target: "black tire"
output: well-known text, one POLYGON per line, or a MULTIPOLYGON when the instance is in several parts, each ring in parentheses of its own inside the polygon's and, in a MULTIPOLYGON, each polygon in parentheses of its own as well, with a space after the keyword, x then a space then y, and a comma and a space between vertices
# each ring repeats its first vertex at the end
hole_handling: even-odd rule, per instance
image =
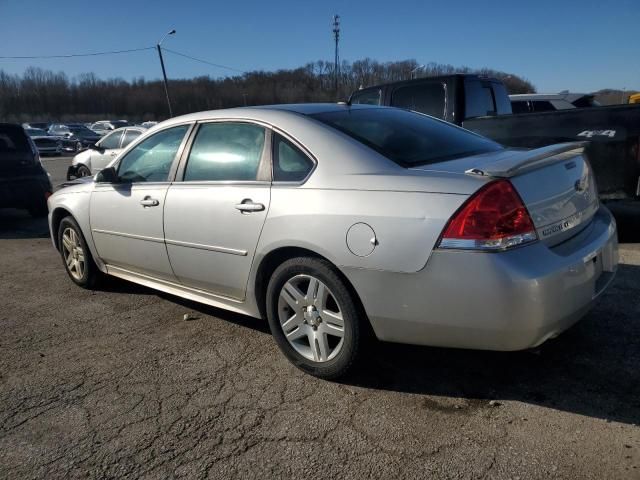
POLYGON ((83 147, 83 146, 81 142, 76 142, 75 147, 75 151, 76 153, 81 151, 83 147))
POLYGON ((86 177, 92 175, 90 170, 87 166, 83 165, 79 165, 77 169, 76 170, 76 178, 86 177))
POLYGON ((364 341, 366 334, 366 319, 348 287, 330 262, 322 259, 310 257, 297 257, 284 262, 275 270, 270 279, 267 290, 266 299, 266 310, 271 332, 279 347, 287 358, 297 367, 305 372, 317 377, 330 380, 344 376, 355 367, 364 350, 364 341), (279 313, 280 294, 285 284, 299 275, 313 277, 326 285, 334 298, 344 321, 343 343, 335 357, 321 362, 306 358, 289 343, 282 328, 279 313))
POLYGON ((70 216, 66 216, 60 223, 58 230, 58 245, 64 267, 71 280, 79 286, 86 289, 91 289, 96 286, 102 274, 96 266, 81 230, 74 218, 70 216), (84 261, 84 265, 82 271, 82 275, 75 275, 69 266, 65 257, 66 251, 63 242, 63 235, 68 229, 72 229, 77 237, 78 242, 81 249, 84 261))

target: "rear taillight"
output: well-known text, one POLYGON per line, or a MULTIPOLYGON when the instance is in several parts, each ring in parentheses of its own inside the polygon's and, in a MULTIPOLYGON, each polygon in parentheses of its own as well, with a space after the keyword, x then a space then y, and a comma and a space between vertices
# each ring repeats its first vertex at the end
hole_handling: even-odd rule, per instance
POLYGON ((537 235, 531 218, 522 200, 512 185, 508 180, 503 179, 488 183, 468 199, 449 221, 442 234, 438 246, 444 248, 488 250, 502 250, 537 240, 537 235))

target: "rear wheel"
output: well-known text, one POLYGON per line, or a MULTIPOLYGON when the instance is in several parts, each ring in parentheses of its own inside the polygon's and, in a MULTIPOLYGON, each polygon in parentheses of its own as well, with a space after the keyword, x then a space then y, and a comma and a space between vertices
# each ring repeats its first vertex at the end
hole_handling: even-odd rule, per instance
POLYGON ((93 261, 92 257, 80 228, 75 220, 70 215, 61 221, 58 231, 58 243, 61 255, 66 271, 73 282, 84 288, 92 288, 96 283, 100 274, 99 270, 93 261))
POLYGON ((270 280, 267 291, 267 315, 271 331, 278 345, 288 359, 300 369, 315 376, 327 379, 333 379, 346 375, 353 367, 362 351, 363 323, 357 304, 345 283, 330 263, 324 260, 310 257, 300 257, 286 261, 276 269, 270 280))
POLYGON ((75 152, 78 152, 82 150, 82 143, 80 142, 76 142, 75 147, 75 152))

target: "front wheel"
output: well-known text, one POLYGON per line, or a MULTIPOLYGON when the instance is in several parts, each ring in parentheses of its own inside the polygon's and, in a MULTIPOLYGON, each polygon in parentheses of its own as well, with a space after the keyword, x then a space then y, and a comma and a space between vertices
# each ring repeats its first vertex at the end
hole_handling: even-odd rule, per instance
POLYGON ((96 283, 100 274, 99 270, 93 261, 92 257, 80 228, 75 220, 70 215, 61 221, 58 231, 58 243, 61 255, 66 271, 73 282, 82 287, 89 289, 93 287, 96 283))
POLYGON ((358 305, 346 285, 333 266, 325 260, 309 257, 301 257, 287 260, 277 268, 270 279, 267 291, 267 315, 271 331, 278 345, 287 358, 297 367, 308 373, 321 378, 333 379, 346 375, 354 366, 361 352, 364 329, 362 325, 365 321, 359 313, 358 305))
POLYGON ((79 165, 76 171, 76 176, 77 178, 91 176, 91 172, 89 168, 88 167, 84 165, 79 165))

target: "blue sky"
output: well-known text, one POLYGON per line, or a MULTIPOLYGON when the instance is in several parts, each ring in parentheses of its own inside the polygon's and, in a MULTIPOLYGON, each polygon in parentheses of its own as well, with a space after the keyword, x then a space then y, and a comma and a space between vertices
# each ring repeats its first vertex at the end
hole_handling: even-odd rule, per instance
MULTIPOLYGON (((456 1, 334 1, 220 1, 212 0, 152 1, 82 1, 0 0, 0 55, 47 55, 114 50, 152 46, 172 27, 178 33, 164 42, 166 47, 214 62, 244 70, 292 68, 317 59, 333 59, 333 43, 330 22, 334 12, 342 16, 341 58, 351 60, 368 57, 382 61, 414 58, 420 63, 437 62, 474 67, 489 67, 521 75, 532 81, 539 91, 590 91, 602 88, 640 89, 640 4, 637 0, 601 1, 456 1)), ((156 52, 148 51, 110 56, 49 60, 0 60, 0 69, 19 74, 29 65, 64 71, 70 76, 92 71, 101 77, 159 78, 160 72, 156 52)), ((167 73, 172 79, 202 75, 221 76, 234 73, 166 53, 167 73)))

